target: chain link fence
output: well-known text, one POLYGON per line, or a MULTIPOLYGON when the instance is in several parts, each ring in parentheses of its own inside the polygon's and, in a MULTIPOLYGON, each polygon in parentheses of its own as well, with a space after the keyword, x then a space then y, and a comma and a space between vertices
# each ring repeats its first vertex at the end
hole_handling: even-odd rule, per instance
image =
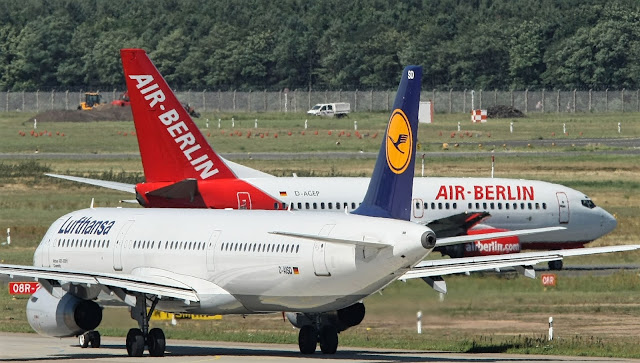
MULTIPOLYGON (((640 90, 624 90, 618 91, 561 91, 557 90, 521 91, 480 90, 450 91, 422 91, 421 100, 433 100, 435 113, 464 113, 474 109, 481 109, 496 105, 511 106, 525 113, 535 112, 560 113, 591 112, 640 112, 640 90)), ((350 102, 352 112, 364 112, 389 111, 395 98, 395 90, 383 91, 303 91, 299 90, 274 92, 275 91, 180 91, 175 93, 180 101, 189 104, 200 112, 220 111, 225 112, 264 112, 268 111, 291 112, 305 112, 317 103, 350 102)), ((84 92, 55 91, 17 92, 0 92, 0 111, 17 111, 40 112, 50 110, 75 110, 84 99, 84 92)), ((121 89, 101 93, 103 102, 110 103, 121 96, 121 89)))

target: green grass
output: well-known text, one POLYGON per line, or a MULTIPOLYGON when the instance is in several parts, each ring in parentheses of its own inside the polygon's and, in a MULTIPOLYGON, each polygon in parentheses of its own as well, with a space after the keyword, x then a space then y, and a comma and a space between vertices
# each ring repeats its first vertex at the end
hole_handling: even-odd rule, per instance
MULTIPOLYGON (((476 352, 500 352, 639 357, 637 303, 640 284, 636 273, 618 273, 608 276, 559 277, 559 287, 545 290, 538 281, 512 275, 476 274, 470 277, 454 276, 447 278, 449 292, 443 303, 423 282, 393 283, 383 293, 366 298, 367 316, 363 324, 340 334, 341 345, 476 352), (546 320, 551 314, 556 319, 558 339, 552 343, 546 341, 546 320), (424 335, 415 334, 415 314, 419 309, 425 313, 424 335)), ((26 161, 17 158, 0 160, 0 241, 4 241, 4 230, 11 228, 12 245, 0 247, 0 260, 6 263, 30 264, 34 250, 50 224, 66 212, 88 207, 93 197, 97 206, 117 206, 120 199, 131 199, 132 195, 44 177, 42 173, 51 172, 133 183, 142 179, 140 158, 96 160, 45 159, 26 161)), ((599 154, 502 156, 497 151, 495 177, 537 179, 560 183, 582 191, 618 218, 619 226, 613 233, 596 241, 594 245, 640 243, 640 156, 599 154)), ((208 114, 211 134, 207 139, 219 152, 334 151, 377 151, 387 119, 386 113, 356 114, 344 120, 311 118, 304 136, 304 114, 257 113, 253 114, 208 114), (365 138, 336 136, 336 130, 353 131, 354 119, 365 138), (267 138, 255 137, 254 118, 259 118, 259 132, 271 134, 267 138), (242 131, 244 136, 228 136, 229 131, 242 131), (217 117, 223 118, 223 129, 217 130, 217 117), (231 130, 230 117, 236 119, 236 130, 231 130)), ((613 125, 623 122, 624 137, 640 136, 640 124, 635 113, 595 115, 585 114, 565 115, 547 114, 514 121, 517 133, 508 134, 509 120, 492 120, 482 125, 471 125, 468 115, 436 115, 436 124, 421 126, 420 137, 424 150, 439 151, 443 142, 449 142, 459 120, 465 130, 473 130, 471 138, 455 136, 456 142, 481 142, 485 151, 507 139, 550 139, 553 131, 559 139, 563 122, 573 137, 582 130, 584 137, 619 137, 613 125)), ((66 138, 19 136, 18 131, 29 131, 28 113, 0 114, 0 153, 33 153, 36 147, 40 152, 67 153, 138 153, 135 137, 118 135, 118 131, 133 131, 132 123, 116 122, 38 124, 39 129, 65 132, 66 138)), ((281 343, 296 343, 298 333, 278 314, 244 317, 226 316, 220 321, 181 321, 175 327, 166 322, 152 323, 163 328, 170 339, 178 338, 281 343)), ((280 176, 370 176, 374 159, 313 160, 238 160, 242 164, 280 176)), ((425 173, 430 176, 489 177, 490 159, 487 154, 449 158, 427 157, 425 173)), ((26 297, 11 298, 0 286, 0 331, 31 332, 25 318, 26 297)), ((125 309, 108 308, 101 329, 102 334, 124 336, 133 323, 125 309)), ((638 263, 640 252, 567 259, 566 264, 638 263)), ((477 145, 468 145, 449 151, 478 149, 477 145)), ((558 151, 549 146, 533 148, 537 151, 558 151)), ((575 148, 587 152, 599 146, 575 148)), ((204 117, 196 122, 204 128, 204 117)))

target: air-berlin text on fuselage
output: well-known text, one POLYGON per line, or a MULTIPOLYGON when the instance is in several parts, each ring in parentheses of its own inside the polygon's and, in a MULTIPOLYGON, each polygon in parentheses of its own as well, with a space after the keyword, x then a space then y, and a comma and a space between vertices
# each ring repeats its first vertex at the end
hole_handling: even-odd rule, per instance
MULTIPOLYGON (((176 143, 180 145, 181 150, 196 172, 200 171, 200 178, 206 179, 218 173, 218 169, 214 167, 213 161, 209 157, 206 152, 196 152, 201 149, 201 145, 196 143, 196 139, 184 121, 179 121, 180 115, 176 109, 172 108, 157 117, 167 128, 167 130, 176 143)), ((158 83, 154 83, 154 78, 150 75, 130 75, 129 78, 135 80, 137 83, 136 87, 149 103, 149 107, 152 108, 158 104, 162 112, 166 108, 163 103, 166 99, 164 92, 159 87, 158 83)))
POLYGON ((435 199, 438 200, 534 200, 534 186, 492 185, 476 185, 471 188, 467 188, 461 185, 441 185, 435 199))
POLYGON ((87 234, 104 235, 108 234, 115 223, 115 221, 105 220, 94 220, 90 217, 82 217, 76 220, 71 219, 74 217, 69 217, 61 226, 58 232, 60 234, 87 234))

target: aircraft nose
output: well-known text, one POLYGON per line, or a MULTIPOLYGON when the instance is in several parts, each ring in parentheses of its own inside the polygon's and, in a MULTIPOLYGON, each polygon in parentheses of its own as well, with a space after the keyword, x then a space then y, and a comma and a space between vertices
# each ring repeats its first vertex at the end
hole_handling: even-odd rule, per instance
POLYGON ((601 224, 603 228, 605 234, 610 232, 614 230, 615 229, 617 225, 617 221, 614 216, 604 210, 602 210, 601 224))

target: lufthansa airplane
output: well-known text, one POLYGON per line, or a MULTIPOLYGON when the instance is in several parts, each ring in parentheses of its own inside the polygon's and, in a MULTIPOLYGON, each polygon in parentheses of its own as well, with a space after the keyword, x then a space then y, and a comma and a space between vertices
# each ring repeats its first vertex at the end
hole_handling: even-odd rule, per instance
MULTIPOLYGON (((133 193, 141 205, 148 207, 239 209, 288 209, 335 212, 353 211, 360 205, 369 182, 369 178, 354 178, 276 177, 223 159, 213 150, 188 114, 178 107, 179 101, 146 55, 141 55, 144 61, 133 62, 123 59, 123 66, 127 82, 146 182, 135 185, 53 174, 47 175, 133 193), (171 105, 174 112, 159 119, 152 109, 160 102, 164 105, 171 105)), ((583 193, 561 185, 541 181, 493 178, 443 178, 431 177, 415 179, 413 190, 411 220, 429 226, 441 237, 464 235, 477 235, 481 240, 453 246, 437 246, 436 250, 452 257, 465 257, 519 252, 523 249, 556 249, 581 247, 613 230, 618 222, 583 193), (551 232, 516 237, 488 238, 482 234, 504 231, 555 227, 564 227, 551 232)), ((549 267, 560 270, 563 261, 551 261, 549 267)), ((398 147, 404 139, 390 139, 392 147, 398 147)))
MULTIPOLYGON (((560 259, 564 256, 633 250, 640 246, 626 246, 479 257, 421 263, 436 245, 436 235, 429 227, 410 222, 421 73, 421 67, 409 66, 404 69, 397 95, 368 189, 360 206, 350 213, 246 210, 103 208, 79 210, 62 216, 51 225, 35 252, 33 266, 0 265, 2 275, 34 277, 43 287, 31 296, 27 304, 28 321, 36 332, 53 337, 78 336, 82 345, 100 346, 100 336, 96 330, 102 319, 101 302, 119 303, 131 306, 131 317, 137 321, 139 327, 130 329, 125 340, 129 356, 142 356, 146 347, 150 356, 163 356, 166 345, 163 330, 149 327, 149 318, 155 309, 178 313, 209 314, 257 314, 284 311, 295 326, 299 327, 299 349, 304 354, 313 354, 318 344, 323 353, 334 354, 338 346, 338 333, 361 322, 365 315, 363 299, 398 279, 422 278, 440 288, 438 276, 454 273, 513 266, 530 276, 532 264, 560 259)), ((167 122, 172 130, 177 130, 183 122, 177 112, 181 106, 166 103, 163 88, 157 88, 151 74, 130 75, 144 94, 158 122, 167 122)), ((124 62, 146 64, 146 56, 143 50, 125 49, 120 52, 124 62)), ((451 243, 468 241, 470 236, 452 237, 451 243)))

